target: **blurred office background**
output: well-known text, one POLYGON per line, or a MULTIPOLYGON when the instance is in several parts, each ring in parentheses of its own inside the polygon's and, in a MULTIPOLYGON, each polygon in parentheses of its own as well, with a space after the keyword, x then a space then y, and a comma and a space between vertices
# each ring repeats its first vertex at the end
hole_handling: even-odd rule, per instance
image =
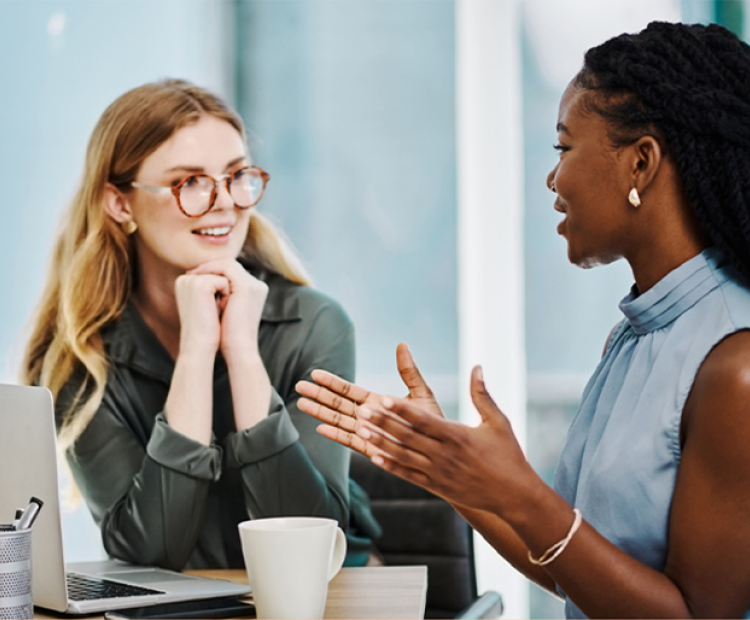
MULTIPOLYGON (((357 326, 359 383, 401 395, 394 359, 396 343, 406 340, 450 416, 472 420, 467 398, 469 366, 483 362, 489 386, 510 415, 534 466, 550 483, 561 442, 587 377, 595 367, 608 331, 620 319, 617 303, 631 283, 624 263, 583 272, 567 263, 564 241, 554 232, 559 219, 544 180, 557 159, 553 148, 558 97, 581 63, 585 49, 624 31, 637 31, 654 19, 722 23, 738 33, 750 32, 746 0, 227 0, 0 0, 0 83, 3 95, 0 119, 0 183, 2 187, 0 349, 4 360, 0 380, 16 382, 25 326, 42 286, 56 222, 79 180, 87 138, 103 109, 121 93, 145 82, 169 76, 185 78, 219 92, 238 108, 246 122, 254 160, 273 176, 261 209, 279 223, 309 265, 318 287, 342 302, 357 326)), ((486 550, 480 553, 480 586, 501 591, 511 617, 560 617, 560 603, 496 564, 486 550)), ((84 505, 63 515, 68 560, 96 558, 104 552, 84 505)))

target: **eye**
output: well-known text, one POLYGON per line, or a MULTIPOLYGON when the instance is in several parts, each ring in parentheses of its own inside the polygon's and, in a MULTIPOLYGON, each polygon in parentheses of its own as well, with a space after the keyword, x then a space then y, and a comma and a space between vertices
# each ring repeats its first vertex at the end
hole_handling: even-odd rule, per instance
POLYGON ((238 170, 231 175, 231 181, 242 181, 244 177, 248 174, 248 170, 245 168, 238 170))
POLYGON ((559 152, 562 153, 570 150, 570 147, 558 143, 553 145, 553 148, 559 152))
POLYGON ((198 184, 198 177, 196 176, 190 176, 185 179, 182 183, 182 187, 184 188, 188 188, 193 187, 198 184))

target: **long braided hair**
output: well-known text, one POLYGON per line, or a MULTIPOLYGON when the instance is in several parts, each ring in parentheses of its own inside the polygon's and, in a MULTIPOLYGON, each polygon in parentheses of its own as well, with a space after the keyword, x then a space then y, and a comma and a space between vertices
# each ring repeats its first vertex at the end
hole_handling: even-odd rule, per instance
POLYGON ((750 276, 750 47, 728 30, 718 25, 688 25, 677 23, 653 22, 636 35, 623 34, 589 50, 585 55, 584 66, 574 80, 575 85, 591 92, 592 96, 584 98, 584 105, 610 122, 609 138, 615 147, 631 144, 647 133, 658 140, 664 153, 675 162, 687 198, 700 224, 711 240, 745 276, 750 276))

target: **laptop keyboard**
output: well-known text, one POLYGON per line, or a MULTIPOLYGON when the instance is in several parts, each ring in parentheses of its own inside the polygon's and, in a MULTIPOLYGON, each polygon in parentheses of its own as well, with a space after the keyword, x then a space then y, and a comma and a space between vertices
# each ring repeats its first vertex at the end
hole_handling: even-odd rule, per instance
POLYGON ((71 573, 67 573, 67 581, 68 595, 71 600, 78 601, 127 597, 160 594, 165 592, 146 588, 112 581, 105 579, 86 576, 71 573))

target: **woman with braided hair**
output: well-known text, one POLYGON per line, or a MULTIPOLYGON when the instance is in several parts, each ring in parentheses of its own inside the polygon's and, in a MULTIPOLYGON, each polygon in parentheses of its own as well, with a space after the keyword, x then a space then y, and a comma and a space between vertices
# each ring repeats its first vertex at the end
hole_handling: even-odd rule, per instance
POLYGON ((397 349, 398 368, 410 393, 405 400, 375 394, 320 370, 298 385, 300 409, 327 423, 319 432, 370 456, 374 463, 447 499, 506 559, 535 582, 565 598, 567 617, 738 617, 750 614, 750 318, 750 48, 722 27, 653 23, 637 35, 622 35, 586 52, 584 66, 562 95, 557 126, 560 156, 546 183, 555 196, 554 208, 565 216, 557 230, 567 240, 569 261, 586 268, 624 258, 632 268, 635 284, 619 305, 625 318, 614 328, 573 421, 550 489, 530 467, 507 421, 485 389, 479 366, 472 373, 471 392, 483 422, 474 429, 445 419, 404 344, 397 349))

